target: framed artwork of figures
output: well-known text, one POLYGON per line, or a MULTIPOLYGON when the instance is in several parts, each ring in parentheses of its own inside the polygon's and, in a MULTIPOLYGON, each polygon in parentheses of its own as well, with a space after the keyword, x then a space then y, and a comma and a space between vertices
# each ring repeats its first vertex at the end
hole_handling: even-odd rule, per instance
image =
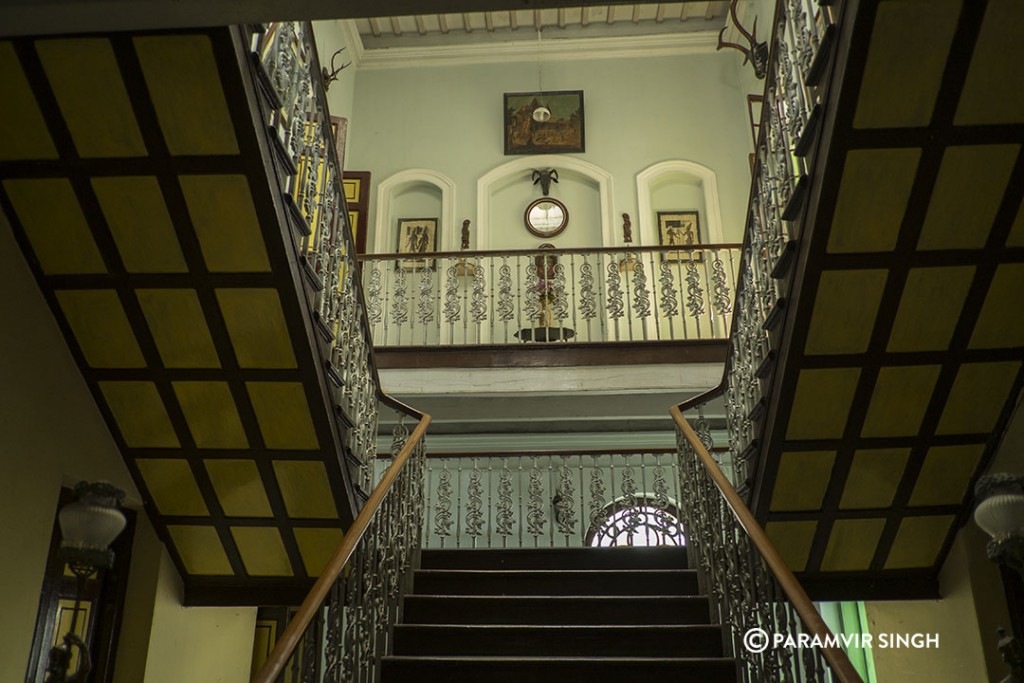
MULTIPOLYGON (((699 215, 697 211, 657 211, 660 244, 664 246, 674 246, 687 247, 700 245, 699 215)), ((662 252, 662 261, 673 263, 703 262, 703 251, 688 249, 682 249, 677 251, 662 252)))
MULTIPOLYGON (((436 251, 438 218, 400 218, 398 223, 397 253, 402 254, 422 254, 436 251)), ((433 260, 424 258, 408 258, 398 262, 400 267, 407 269, 414 269, 434 266, 433 260)))

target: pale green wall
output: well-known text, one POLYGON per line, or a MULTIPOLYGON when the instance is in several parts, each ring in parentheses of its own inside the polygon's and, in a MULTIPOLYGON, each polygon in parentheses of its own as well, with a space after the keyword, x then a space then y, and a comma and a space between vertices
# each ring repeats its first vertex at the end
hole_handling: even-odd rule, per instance
MULTIPOLYGON (((328 107, 332 116, 341 117, 349 119, 348 137, 351 141, 353 128, 352 111, 357 73, 357 67, 353 63, 338 74, 338 79, 329 86, 327 93, 328 107)), ((335 51, 348 45, 339 20, 312 22, 318 53, 324 67, 330 69, 331 57, 335 51)), ((347 49, 337 57, 335 64, 339 66, 353 61, 351 50, 347 49)), ((346 168, 350 165, 346 163, 346 168)))
MULTIPOLYGON (((749 189, 747 125, 736 62, 730 55, 711 53, 685 56, 558 62, 544 63, 545 90, 582 89, 585 94, 586 153, 577 156, 608 171, 613 177, 615 235, 620 235, 621 212, 630 213, 635 237, 649 244, 654 236, 653 226, 638 226, 636 187, 636 174, 654 163, 672 159, 693 160, 717 172, 725 236, 738 242, 749 189)), ((537 71, 533 61, 499 64, 375 70, 362 69, 356 82, 353 121, 359 133, 350 140, 348 169, 371 171, 375 185, 396 172, 412 168, 431 168, 451 178, 456 184, 456 205, 450 230, 457 231, 465 217, 477 222, 476 182, 480 176, 517 157, 503 155, 503 93, 536 89, 537 71)), ((537 241, 522 227, 522 207, 517 205, 499 224, 492 218, 489 248, 534 246, 537 241)), ((589 229, 558 242, 559 246, 586 246, 599 235, 589 229)), ((580 225, 591 226, 598 207, 589 204, 579 209, 580 225)), ((531 197, 541 195, 525 174, 516 191, 531 197)), ((371 196, 371 220, 373 225, 376 198, 371 196)), ((553 196, 570 189, 554 187, 553 196)))

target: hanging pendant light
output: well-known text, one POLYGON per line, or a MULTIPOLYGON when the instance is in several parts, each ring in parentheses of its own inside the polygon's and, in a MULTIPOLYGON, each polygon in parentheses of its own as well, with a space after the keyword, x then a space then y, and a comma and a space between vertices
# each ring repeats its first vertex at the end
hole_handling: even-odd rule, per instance
MULTIPOLYGON (((532 117, 534 121, 541 123, 547 122, 551 117, 551 113, 549 109, 540 102, 539 106, 534 109, 532 113, 532 117)), ((541 28, 537 28, 537 34, 538 44, 537 53, 538 79, 538 92, 543 93, 542 80, 541 47, 541 41, 542 33, 541 28)))

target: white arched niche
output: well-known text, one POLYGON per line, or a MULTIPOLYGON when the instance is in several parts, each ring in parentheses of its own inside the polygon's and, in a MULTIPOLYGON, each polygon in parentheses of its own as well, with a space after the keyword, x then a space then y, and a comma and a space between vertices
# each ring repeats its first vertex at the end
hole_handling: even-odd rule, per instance
POLYGON ((636 175, 640 244, 659 245, 657 210, 698 210, 701 230, 706 237, 703 243, 723 243, 724 239, 716 175, 713 170, 699 163, 683 160, 670 160, 651 165, 636 175), (666 190, 678 190, 680 205, 659 205, 658 196, 664 196, 666 190))
POLYGON ((392 208, 398 198, 419 188, 428 188, 439 194, 440 215, 439 217, 437 250, 442 251, 456 250, 458 246, 458 235, 453 224, 453 210, 455 198, 455 182, 445 175, 430 169, 409 169, 393 174, 378 184, 377 189, 373 240, 369 246, 370 253, 387 253, 397 251, 397 227, 396 220, 400 218, 422 218, 430 216, 400 216, 395 214, 392 208))
POLYGON ((491 204, 493 194, 507 184, 520 180, 533 169, 553 168, 562 173, 576 174, 592 182, 598 190, 601 238, 603 245, 610 246, 616 244, 613 218, 614 214, 612 188, 612 176, 601 167, 574 157, 558 155, 529 155, 507 162, 493 169, 477 180, 477 220, 474 232, 475 238, 474 249, 486 251, 489 247, 491 204))

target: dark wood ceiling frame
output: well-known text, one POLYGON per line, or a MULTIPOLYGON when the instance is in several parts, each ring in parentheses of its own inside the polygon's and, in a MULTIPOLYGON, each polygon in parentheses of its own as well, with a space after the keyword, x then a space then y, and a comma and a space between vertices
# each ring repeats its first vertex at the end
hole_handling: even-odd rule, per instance
POLYGON ((629 342, 523 344, 433 347, 411 346, 396 346, 374 347, 377 366, 382 369, 499 367, 506 368, 600 366, 650 364, 724 363, 727 355, 728 340, 713 340, 629 342))
MULTIPOLYGON (((121 0, 81 0, 77 2, 39 4, 36 0, 8 0, 0 6, 0 35, 40 35, 84 31, 138 30, 240 24, 289 20, 322 20, 367 17, 381 17, 514 10, 529 10, 631 4, 632 0, 456 0, 376 0, 364 2, 339 2, 335 0, 262 0, 241 3, 236 0, 149 0, 145 2, 126 3, 121 0)), ((680 0, 685 3, 698 2, 703 0, 680 0)))
POLYGON ((316 579, 308 576, 292 529, 298 527, 348 528, 354 516, 354 499, 346 468, 342 464, 343 438, 326 377, 322 348, 314 329, 295 246, 280 195, 265 127, 255 106, 257 95, 248 72, 248 38, 238 29, 219 28, 187 33, 203 33, 210 38, 239 148, 238 156, 179 157, 169 155, 132 43, 133 35, 115 34, 110 39, 149 156, 127 159, 80 159, 30 38, 13 41, 60 157, 54 161, 0 162, 0 178, 69 177, 108 272, 103 274, 49 276, 44 274, 8 197, 0 190, 0 204, 11 220, 16 237, 139 490, 147 513, 185 583, 185 604, 296 604, 316 579), (180 173, 234 173, 244 175, 249 183, 271 269, 268 273, 209 273, 206 267, 177 178, 180 173), (188 268, 187 274, 131 274, 126 271, 89 180, 94 176, 156 175, 188 268), (298 366, 293 370, 240 369, 214 291, 217 287, 269 287, 278 291, 298 366), (61 311, 54 292, 58 288, 114 289, 131 325, 147 366, 141 369, 91 369, 61 311), (214 370, 165 369, 134 291, 146 287, 196 289, 222 368, 214 370), (267 449, 244 383, 248 381, 285 379, 302 382, 320 447, 318 451, 281 451, 267 449), (244 450, 198 450, 170 383, 177 380, 226 380, 251 448, 244 450), (135 379, 154 382, 182 448, 176 449, 135 448, 127 446, 99 388, 99 381, 135 379), (332 520, 297 520, 289 518, 270 460, 320 460, 325 464, 339 518, 332 520), (274 517, 249 519, 225 516, 202 460, 239 457, 255 459, 274 517), (135 462, 136 458, 186 459, 210 514, 201 518, 163 516, 156 507, 135 462), (198 523, 215 528, 236 577, 191 577, 169 536, 167 524, 198 523), (230 526, 275 526, 280 532, 295 579, 249 577, 230 531, 230 526))
MULTIPOLYGON (((923 129, 853 130, 853 122, 878 2, 853 0, 847 4, 847 16, 857 18, 845 24, 838 53, 846 63, 838 63, 838 95, 827 106, 824 130, 831 131, 825 150, 825 163, 812 188, 806 226, 821 226, 809 230, 798 254, 796 284, 783 333, 788 346, 779 361, 780 380, 773 386, 765 428, 765 442, 771 448, 760 461, 752 507, 761 521, 818 520, 818 524, 802 581, 818 599, 882 599, 939 597, 937 577, 960 527, 969 517, 972 486, 991 460, 1012 411, 1012 401, 1006 402, 992 434, 935 435, 936 429, 961 364, 974 361, 1022 360, 1024 349, 969 350, 967 346, 998 263, 1024 262, 1024 249, 1003 247, 1024 195, 1024 154, 1019 154, 985 248, 921 252, 915 250, 946 146, 994 143, 1024 143, 1024 126, 954 127, 953 120, 987 3, 965 3, 949 54, 931 124, 923 129), (923 151, 895 251, 881 254, 827 254, 828 233, 847 151, 854 149, 917 146, 923 151), (803 356, 819 278, 826 269, 887 268, 888 277, 866 354, 803 356), (887 353, 886 346, 909 270, 916 266, 975 265, 976 271, 947 352, 887 353), (861 367, 860 376, 842 439, 788 442, 785 438, 800 368, 835 368, 861 367), (860 438, 880 367, 941 364, 941 370, 916 437, 860 438), (928 450, 935 445, 985 444, 985 451, 960 504, 909 508, 909 501, 928 450), (910 447, 910 454, 891 507, 876 510, 839 510, 840 502, 856 449, 910 447), (821 510, 802 514, 769 511, 782 451, 833 450, 837 453, 821 510), (902 520, 911 513, 915 517, 950 514, 956 518, 932 567, 924 570, 884 570, 902 520), (878 518, 886 521, 868 572, 820 572, 820 568, 835 519, 878 518)), ((1024 369, 1016 378, 1010 396, 1017 396, 1024 384, 1024 369)))

